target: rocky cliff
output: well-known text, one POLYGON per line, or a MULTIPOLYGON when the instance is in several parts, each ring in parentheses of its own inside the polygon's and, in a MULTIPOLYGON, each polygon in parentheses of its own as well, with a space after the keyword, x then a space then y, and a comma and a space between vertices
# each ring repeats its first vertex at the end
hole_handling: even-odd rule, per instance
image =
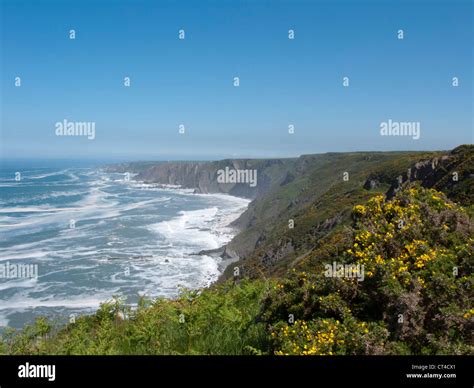
POLYGON ((176 162, 156 163, 152 165, 146 165, 138 163, 123 164, 109 167, 108 172, 124 172, 129 171, 138 172, 134 179, 150 183, 169 185, 178 185, 184 188, 194 189, 198 193, 223 193, 253 199, 267 192, 272 186, 281 184, 291 179, 290 174, 297 159, 268 159, 262 160, 240 159, 228 159, 219 161, 207 162, 176 162), (225 169, 235 171, 252 172, 256 182, 235 182, 229 181, 219 182, 218 177, 225 169), (137 165, 144 167, 138 169, 137 165))
POLYGON ((419 181, 423 187, 430 188, 445 192, 450 199, 465 205, 474 203, 474 157, 473 146, 464 145, 456 148, 447 154, 420 161, 411 166, 407 171, 399 175, 393 183, 387 193, 387 198, 391 198, 409 182, 419 181))

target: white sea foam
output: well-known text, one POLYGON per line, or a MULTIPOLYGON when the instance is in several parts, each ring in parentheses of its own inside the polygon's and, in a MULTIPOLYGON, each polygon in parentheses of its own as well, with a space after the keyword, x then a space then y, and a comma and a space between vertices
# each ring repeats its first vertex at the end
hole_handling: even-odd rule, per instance
POLYGON ((38 260, 42 258, 48 257, 49 251, 35 250, 22 251, 15 249, 7 249, 0 254, 0 261, 9 260, 18 260, 33 259, 38 260))
POLYGON ((17 310, 21 310, 40 307, 55 307, 78 308, 82 308, 97 309, 101 303, 111 299, 111 295, 102 293, 103 294, 84 295, 62 298, 53 297, 41 299, 37 298, 31 298, 23 296, 13 298, 9 300, 0 300, 0 310, 8 310, 12 309, 17 310))
POLYGON ((0 201, 0 204, 7 205, 35 201, 39 201, 57 198, 74 196, 85 195, 89 192, 86 191, 52 191, 52 192, 39 195, 31 196, 26 196, 11 198, 7 201, 0 201))
MULTIPOLYGON (((87 177, 79 186, 71 182, 71 190, 58 189, 57 195, 75 193, 74 188, 85 197, 75 202, 61 200, 61 206, 27 204, 20 206, 7 206, 0 209, 0 221, 2 246, 0 260, 22 260, 40 264, 39 277, 34 281, 0 284, 0 323, 8 323, 9 315, 15 312, 33 312, 39 307, 38 311, 67 309, 92 311, 115 294, 129 296, 138 292, 151 296, 176 296, 179 286, 191 288, 205 287, 218 278, 221 259, 206 255, 197 255, 199 251, 217 248, 227 243, 236 232, 227 226, 246 209, 249 200, 221 194, 193 194, 193 190, 152 185, 133 181, 117 180, 115 176, 101 173, 66 171, 72 175, 71 179, 87 177), (78 221, 74 230, 68 227, 70 219, 78 221), (39 236, 30 239, 35 232, 39 236), (131 272, 125 276, 126 268, 131 272), (42 238, 40 232, 46 232, 42 238)), ((41 185, 56 185, 55 181, 48 180, 41 185)), ((53 195, 35 193, 32 189, 32 196, 53 195)))
POLYGON ((26 178, 29 179, 35 179, 33 180, 39 179, 43 179, 47 177, 55 176, 64 175, 67 170, 60 170, 62 171, 57 171, 49 173, 45 173, 37 175, 29 176, 27 174, 26 178))
POLYGON ((0 281, 0 291, 3 290, 20 287, 21 288, 26 288, 35 287, 37 284, 37 278, 31 278, 27 279, 10 279, 2 281, 0 281))
POLYGON ((191 211, 181 211, 179 216, 168 221, 164 221, 150 226, 151 230, 164 236, 167 240, 175 245, 178 244, 194 245, 203 249, 214 249, 219 247, 219 242, 217 236, 204 229, 209 229, 212 221, 215 217, 218 211, 217 207, 191 211))
POLYGON ((0 213, 33 213, 40 212, 40 213, 57 212, 72 211, 77 210, 77 209, 69 207, 70 208, 57 208, 46 205, 44 206, 28 206, 20 207, 22 206, 12 207, 7 207, 0 209, 0 213))
POLYGON ((172 192, 173 194, 184 195, 194 194, 195 189, 182 188, 178 185, 171 185, 152 183, 146 183, 138 181, 132 181, 128 181, 129 190, 138 189, 147 191, 166 192, 172 192))

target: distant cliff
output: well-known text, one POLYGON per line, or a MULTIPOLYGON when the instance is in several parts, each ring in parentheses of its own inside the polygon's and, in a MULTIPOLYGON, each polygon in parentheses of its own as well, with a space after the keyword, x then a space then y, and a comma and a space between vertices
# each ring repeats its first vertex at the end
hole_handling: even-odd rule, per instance
POLYGON ((260 160, 244 159, 229 159, 220 161, 206 162, 157 162, 153 164, 141 162, 116 165, 107 167, 108 172, 134 172, 139 173, 133 179, 149 183, 154 183, 168 185, 179 185, 184 188, 194 189, 198 193, 223 193, 253 199, 267 192, 273 185, 277 186, 289 179, 290 173, 294 168, 296 159, 264 159, 260 160), (244 182, 218 182, 218 176, 226 169, 237 171, 255 171, 256 177, 255 185, 244 182))

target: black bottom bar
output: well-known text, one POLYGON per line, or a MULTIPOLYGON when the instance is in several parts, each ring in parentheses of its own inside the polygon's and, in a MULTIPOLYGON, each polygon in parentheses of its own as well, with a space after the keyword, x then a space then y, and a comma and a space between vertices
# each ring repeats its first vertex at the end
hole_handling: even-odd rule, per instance
POLYGON ((368 356, 302 357, 257 357, 169 356, 1 356, 0 360, 0 387, 5 388, 21 386, 71 386, 104 383, 107 387, 129 385, 133 387, 148 386, 167 386, 170 382, 182 387, 182 384, 200 384, 225 386, 229 383, 238 384, 243 387, 274 383, 296 387, 300 381, 308 382, 313 386, 329 386, 328 383, 367 387, 406 386, 463 386, 472 387, 474 374, 472 373, 473 357, 445 356, 434 357, 414 356, 368 356))

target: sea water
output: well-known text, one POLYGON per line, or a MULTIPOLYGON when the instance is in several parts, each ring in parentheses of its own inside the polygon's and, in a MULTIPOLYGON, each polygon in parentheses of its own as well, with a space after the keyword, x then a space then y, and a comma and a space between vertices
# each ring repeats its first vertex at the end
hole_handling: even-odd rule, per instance
POLYGON ((155 297, 175 297, 182 287, 194 289, 207 286, 218 278, 222 269, 220 258, 198 252, 218 248, 230 241, 236 231, 227 226, 247 208, 248 200, 220 194, 193 194, 193 190, 161 187, 128 179, 128 174, 106 173, 103 169, 94 167, 45 167, 21 168, 4 165, 0 172, 0 266, 37 265, 37 276, 0 277, 0 326, 20 327, 40 316, 63 320, 71 316, 95 311, 101 303, 117 295, 132 305, 140 296, 155 297))

